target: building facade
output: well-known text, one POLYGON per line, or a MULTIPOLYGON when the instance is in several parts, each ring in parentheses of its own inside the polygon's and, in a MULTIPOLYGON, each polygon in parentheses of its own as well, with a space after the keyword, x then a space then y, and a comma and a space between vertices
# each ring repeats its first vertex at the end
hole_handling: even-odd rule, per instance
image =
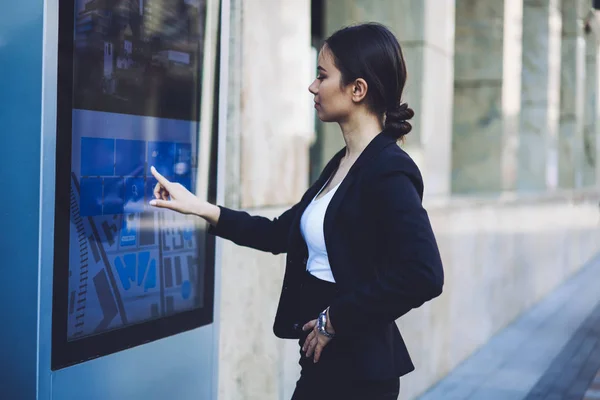
MULTIPOLYGON (((390 27, 400 39, 410 74, 404 99, 415 111, 412 130, 403 146, 420 167, 425 179, 425 202, 438 240, 446 272, 445 291, 440 297, 398 320, 417 369, 402 380, 400 399, 416 398, 504 327, 576 272, 600 249, 599 189, 600 185, 600 92, 598 46, 600 23, 588 0, 230 0, 228 110, 226 144, 225 205, 272 218, 295 203, 328 160, 343 144, 338 126, 316 122, 308 87, 314 78, 319 42, 340 27, 357 22, 378 21, 390 27)), ((222 399, 289 399, 299 372, 297 342, 278 340, 271 331, 284 269, 284 256, 274 256, 223 242, 221 275, 219 392, 222 399)))

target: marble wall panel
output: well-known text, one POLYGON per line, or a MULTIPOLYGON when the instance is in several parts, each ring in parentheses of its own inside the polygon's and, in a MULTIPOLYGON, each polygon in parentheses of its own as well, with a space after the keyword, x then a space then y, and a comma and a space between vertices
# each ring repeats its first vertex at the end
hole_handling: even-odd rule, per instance
MULTIPOLYGON (((421 2, 424 6, 424 40, 429 44, 444 54, 452 57, 454 53, 455 19, 456 7, 455 1, 420 0, 409 0, 413 3, 421 2)), ((403 40, 409 40, 408 38, 403 40)))
POLYGON ((543 90, 548 87, 549 41, 549 11, 547 7, 533 6, 529 6, 525 3, 523 11, 523 32, 522 75, 522 105, 526 106, 530 105, 547 106, 547 90, 543 90))
POLYGON ((468 84, 455 83, 454 94, 452 153, 452 193, 496 192, 502 185, 501 162, 501 152, 503 136, 503 120, 501 96, 502 92, 502 86, 501 81, 492 82, 488 81, 468 84))
POLYGON ((502 159, 502 183, 501 190, 515 190, 519 171, 519 164, 518 160, 520 128, 521 99, 522 95, 522 64, 523 42, 523 4, 521 0, 505 0, 503 60, 502 103, 503 120, 502 159))
POLYGON ((598 119, 598 63, 598 42, 593 33, 586 36, 586 57, 585 90, 584 120, 583 137, 583 169, 582 173, 583 187, 596 186, 597 127, 598 119))
POLYGON ((559 166, 558 177, 558 186, 561 188, 575 188, 576 166, 579 159, 576 155, 577 153, 575 132, 578 128, 577 124, 574 119, 569 120, 561 120, 559 131, 558 152, 558 162, 559 166))
POLYGON ((240 97, 240 132, 241 140, 240 163, 240 203, 242 207, 251 207, 293 204, 298 200, 308 185, 308 151, 313 132, 311 95, 307 89, 314 76, 310 46, 310 0, 244 0, 242 4, 241 82, 240 97))
POLYGON ((479 192, 496 193, 514 188, 518 173, 519 118, 521 105, 521 73, 523 9, 521 0, 487 1, 459 0, 456 4, 456 27, 454 69, 455 79, 452 150, 452 193, 475 193, 479 192))
POLYGON ((596 70, 597 76, 596 83, 597 81, 597 87, 596 85, 598 95, 596 98, 596 133, 595 137, 596 143, 596 186, 600 188, 600 97, 600 51, 598 51, 597 56, 596 70))
POLYGON ((558 187, 563 188, 582 187, 583 153, 583 120, 585 97, 585 77, 586 71, 585 62, 585 40, 583 36, 583 26, 579 11, 577 5, 584 2, 583 0, 563 0, 561 9, 562 13, 561 67, 560 92, 559 136, 557 149, 558 155, 558 187))
MULTIPOLYGON (((280 399, 285 382, 282 378, 282 350, 285 342, 277 339, 272 332, 272 323, 275 313, 283 276, 284 258, 239 247, 225 240, 222 248, 220 313, 219 360, 219 399, 230 400, 244 399, 269 400, 280 399)), ((270 215, 265 210, 260 210, 261 214, 270 215)))
POLYGON ((406 64, 408 77, 403 97, 403 101, 408 103, 411 108, 415 111, 415 117, 410 121, 413 127, 411 132, 406 138, 407 142, 421 147, 423 134, 421 124, 423 115, 424 83, 425 54, 426 48, 423 43, 411 42, 401 42, 406 64))
POLYGON ((557 148, 558 142, 560 83, 562 18, 559 2, 548 0, 524 1, 523 20, 522 92, 519 132, 519 151, 517 189, 521 191, 542 191, 558 186, 558 173, 557 148))
POLYGON ((230 30, 229 45, 228 76, 227 133, 225 139, 226 143, 225 182, 225 194, 224 205, 235 208, 240 207, 240 199, 241 193, 240 189, 241 170, 240 166, 241 160, 241 101, 242 79, 243 74, 242 67, 242 0, 230 0, 230 30))
POLYGON ((503 75, 502 62, 504 30, 504 0, 456 0, 455 52, 455 80, 459 82, 468 81, 494 80, 501 79, 503 75))
POLYGON ((424 62, 422 68, 422 102, 416 102, 419 106, 419 115, 417 128, 421 135, 421 146, 423 150, 421 163, 425 184, 425 196, 441 197, 450 195, 451 189, 452 125, 454 97, 453 76, 453 57, 439 51, 437 47, 427 46, 423 48, 424 62))
POLYGON ((578 4, 585 3, 590 4, 585 0, 562 0, 561 5, 561 12, 563 21, 562 25, 562 29, 563 35, 568 37, 575 36, 581 33, 581 22, 579 19, 579 15, 578 4))

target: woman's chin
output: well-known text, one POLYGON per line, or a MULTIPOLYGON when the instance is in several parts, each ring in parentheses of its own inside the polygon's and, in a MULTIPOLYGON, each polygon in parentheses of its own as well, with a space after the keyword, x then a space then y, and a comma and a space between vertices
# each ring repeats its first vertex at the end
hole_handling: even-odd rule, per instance
POLYGON ((326 115, 322 114, 324 113, 319 112, 317 115, 320 121, 325 123, 332 122, 335 120, 331 118, 326 115))

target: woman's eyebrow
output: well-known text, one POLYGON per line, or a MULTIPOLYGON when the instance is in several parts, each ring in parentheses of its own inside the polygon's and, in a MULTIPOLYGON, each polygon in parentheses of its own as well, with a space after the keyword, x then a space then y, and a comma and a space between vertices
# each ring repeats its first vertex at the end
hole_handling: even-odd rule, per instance
POLYGON ((318 71, 326 72, 326 71, 323 67, 319 65, 317 68, 318 71))

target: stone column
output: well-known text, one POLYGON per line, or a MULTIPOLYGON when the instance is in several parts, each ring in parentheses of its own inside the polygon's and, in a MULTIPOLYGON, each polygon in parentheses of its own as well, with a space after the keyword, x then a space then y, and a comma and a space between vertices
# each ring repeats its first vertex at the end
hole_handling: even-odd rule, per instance
POLYGON ((298 201, 307 187, 309 166, 309 143, 315 128, 312 121, 311 96, 307 89, 314 76, 313 63, 311 57, 310 0, 243 0, 242 5, 241 52, 240 103, 239 133, 241 138, 240 163, 240 207, 247 208, 290 205, 298 201))
POLYGON ((592 29, 585 37, 586 46, 585 75, 585 99, 584 114, 583 137, 583 158, 582 183, 584 187, 596 186, 596 177, 597 137, 596 139, 598 112, 597 108, 598 98, 598 41, 592 29))
POLYGON ((561 74, 560 93, 560 123, 558 145, 558 186, 565 189, 580 186, 581 178, 576 178, 582 169, 578 167, 583 157, 583 120, 585 73, 585 44, 582 21, 579 10, 584 8, 580 5, 588 0, 562 0, 562 14, 561 74))
POLYGON ((241 195, 240 187, 241 171, 240 165, 241 161, 241 94, 243 78, 242 67, 242 0, 230 0, 229 14, 230 12, 228 76, 227 134, 225 139, 226 143, 225 182, 225 194, 224 205, 236 209, 240 207, 241 203, 240 199, 241 195))
MULTIPOLYGON (((230 0, 228 114, 226 144, 226 188, 225 205, 249 210, 252 214, 274 217, 299 200, 308 183, 308 148, 314 127, 312 121, 312 97, 307 89, 314 75, 310 44, 310 0, 230 0)), ((292 352, 286 352, 287 345, 273 336, 269 320, 275 313, 286 259, 238 247, 227 241, 222 241, 218 310, 221 323, 219 333, 219 398, 272 400, 287 397, 282 394, 292 387, 288 381, 298 377, 298 371, 287 372, 296 365, 288 354, 297 355, 297 348, 291 346, 292 352), (243 343, 240 342, 240 332, 244 333, 243 343)))
POLYGON ((523 6, 523 47, 522 70, 522 89, 519 140, 519 149, 517 187, 519 191, 544 191, 547 187, 554 188, 558 185, 558 159, 557 148, 560 108, 561 27, 562 23, 561 12, 561 0, 525 0, 523 6))
POLYGON ((495 193, 515 187, 517 160, 517 138, 520 103, 521 72, 522 0, 456 0, 456 11, 454 107, 452 149, 452 192, 461 194, 485 192, 495 193))
MULTIPOLYGON (((596 169, 595 174, 596 181, 595 183, 598 188, 600 188, 600 51, 598 51, 597 56, 596 71, 597 77, 596 81, 597 83, 596 88, 597 92, 596 103, 596 130, 595 134, 596 146, 596 169)), ((599 23, 597 25, 600 29, 600 14, 596 14, 599 18, 596 21, 599 23)))
MULTIPOLYGON (((382 23, 391 29, 397 36, 402 47, 408 70, 408 80, 403 99, 415 112, 415 117, 411 122, 413 130, 407 137, 404 147, 418 164, 425 179, 426 196, 448 195, 450 188, 450 147, 452 127, 452 114, 454 31, 454 3, 449 1, 429 0, 356 0, 352 1, 338 0, 327 0, 325 4, 325 34, 329 35, 338 29, 349 24, 374 21, 382 23)), ((324 134, 328 148, 325 161, 343 145, 339 129, 327 123, 324 134)))

